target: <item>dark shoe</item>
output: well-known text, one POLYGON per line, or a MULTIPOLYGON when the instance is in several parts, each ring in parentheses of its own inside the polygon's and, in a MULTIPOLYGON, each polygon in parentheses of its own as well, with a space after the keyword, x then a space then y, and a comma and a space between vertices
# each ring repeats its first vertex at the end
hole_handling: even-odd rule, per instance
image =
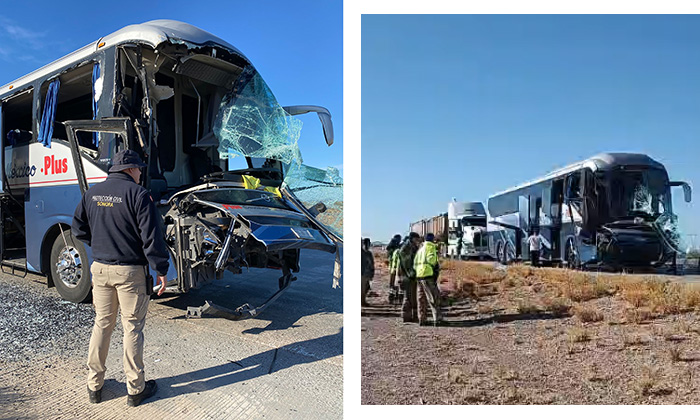
POLYGON ((94 391, 90 390, 88 386, 89 400, 90 402, 96 404, 96 403, 100 403, 102 400, 102 394, 101 396, 102 389, 101 389, 94 391))
POLYGON ((127 401, 127 405, 131 407, 135 407, 139 405, 146 399, 154 395, 157 389, 157 385, 155 380, 147 380, 144 389, 141 393, 133 395, 128 395, 127 401))

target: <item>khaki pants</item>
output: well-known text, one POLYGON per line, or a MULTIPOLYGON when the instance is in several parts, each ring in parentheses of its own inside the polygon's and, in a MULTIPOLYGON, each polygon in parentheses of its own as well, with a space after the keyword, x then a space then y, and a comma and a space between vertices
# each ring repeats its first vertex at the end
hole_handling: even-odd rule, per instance
POLYGON ((144 266, 130 266, 110 265, 94 262, 91 267, 93 288, 92 293, 96 316, 88 351, 88 387, 92 390, 99 390, 103 387, 106 368, 105 364, 110 343, 111 335, 116 324, 117 310, 121 309, 122 326, 124 331, 123 345, 124 349, 123 359, 124 371, 126 376, 128 394, 133 395, 142 392, 145 385, 143 355, 143 330, 150 297, 146 293, 146 282, 144 266))
POLYGON ((437 282, 435 277, 419 278, 418 280, 420 285, 418 289, 418 297, 417 301, 418 309, 418 316, 419 322, 427 322, 427 309, 429 304, 432 313, 433 321, 437 322, 442 320, 440 304, 441 297, 437 282))

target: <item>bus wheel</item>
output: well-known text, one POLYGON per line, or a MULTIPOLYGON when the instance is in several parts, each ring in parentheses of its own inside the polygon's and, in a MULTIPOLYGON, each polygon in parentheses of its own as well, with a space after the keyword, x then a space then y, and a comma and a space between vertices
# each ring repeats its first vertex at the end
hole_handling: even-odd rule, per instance
POLYGON ((514 256, 512 257, 511 258, 512 246, 508 243, 506 243, 503 248, 503 264, 505 265, 509 264, 514 261, 514 256))
POLYGON ((503 247, 502 242, 499 241, 497 244, 496 249, 496 259, 499 263, 503 263, 504 260, 503 255, 503 247))
POLYGON ((580 261, 577 250, 572 239, 568 239, 566 249, 566 259, 568 268, 573 269, 578 269, 580 266, 580 261))
POLYGON ((76 303, 87 302, 91 301, 91 280, 87 256, 85 249, 82 243, 74 238, 69 229, 57 236, 51 249, 50 264, 49 270, 54 284, 60 296, 65 300, 76 303))

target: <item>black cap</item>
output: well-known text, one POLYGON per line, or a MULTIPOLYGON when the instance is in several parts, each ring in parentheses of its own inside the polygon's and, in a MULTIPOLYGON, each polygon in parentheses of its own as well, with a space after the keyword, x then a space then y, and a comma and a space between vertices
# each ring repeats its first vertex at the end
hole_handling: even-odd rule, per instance
POLYGON ((420 235, 418 233, 414 232, 410 232, 408 238, 411 240, 416 238, 420 238, 420 235))
POLYGON ((132 150, 124 150, 115 154, 112 160, 113 164, 109 169, 110 173, 114 172, 118 172, 126 169, 133 168, 141 168, 147 166, 140 158, 136 152, 132 150))

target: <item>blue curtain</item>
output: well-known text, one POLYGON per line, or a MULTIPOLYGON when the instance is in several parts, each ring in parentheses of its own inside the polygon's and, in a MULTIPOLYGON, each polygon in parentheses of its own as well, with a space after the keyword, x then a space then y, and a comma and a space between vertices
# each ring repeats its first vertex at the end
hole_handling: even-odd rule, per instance
MULTIPOLYGON (((92 103, 93 119, 97 118, 98 108, 98 104, 94 97, 96 97, 95 92, 95 85, 100 76, 100 68, 99 63, 95 63, 93 70, 92 76, 93 96, 92 95, 93 100, 92 103)), ((99 137, 98 133, 94 132, 93 131, 92 136, 93 143, 96 148, 99 144, 99 137)))
POLYGON ((38 140, 46 147, 51 147, 51 138, 53 133, 55 113, 57 102, 57 98, 60 85, 60 81, 57 79, 50 83, 45 100, 44 108, 38 134, 38 140))

